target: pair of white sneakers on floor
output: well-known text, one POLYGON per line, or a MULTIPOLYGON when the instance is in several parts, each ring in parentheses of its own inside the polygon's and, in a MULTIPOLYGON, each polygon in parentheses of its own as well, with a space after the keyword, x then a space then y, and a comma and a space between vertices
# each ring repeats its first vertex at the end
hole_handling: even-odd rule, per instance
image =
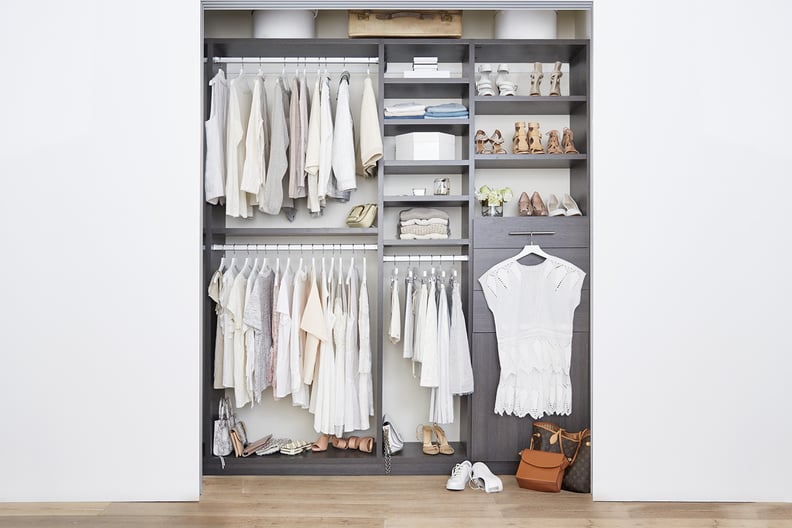
POLYGON ((454 491, 462 491, 469 484, 472 489, 483 489, 487 493, 502 492, 503 486, 501 479, 492 473, 490 469, 482 462, 471 463, 468 459, 464 461, 455 465, 447 482, 446 489, 454 491))

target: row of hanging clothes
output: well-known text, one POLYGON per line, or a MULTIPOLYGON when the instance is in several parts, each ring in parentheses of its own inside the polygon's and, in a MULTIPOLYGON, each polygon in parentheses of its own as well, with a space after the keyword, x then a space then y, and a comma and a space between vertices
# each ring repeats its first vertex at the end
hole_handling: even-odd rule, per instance
POLYGON ((390 279, 391 311, 387 333, 392 344, 402 344, 403 358, 412 360, 413 376, 419 381, 419 385, 430 389, 429 422, 448 424, 454 422, 454 396, 470 394, 474 391, 474 384, 467 330, 462 304, 459 282, 455 268, 448 273, 444 269, 433 266, 429 269, 409 268, 404 279, 405 294, 403 312, 401 306, 399 269, 395 267, 390 279))
POLYGON ((225 205, 226 214, 232 217, 251 218, 255 210, 268 215, 278 215, 282 212, 289 221, 294 221, 298 208, 305 207, 311 216, 320 217, 329 199, 347 203, 357 186, 357 175, 368 178, 376 176, 376 164, 384 153, 375 93, 369 71, 365 76, 360 104, 360 130, 355 132, 350 104, 350 73, 345 70, 339 75, 334 114, 331 102, 331 80, 326 67, 324 73, 317 69, 316 78, 310 95, 307 79, 307 64, 290 78, 284 69, 278 78, 266 79, 262 68, 251 78, 245 74, 243 61, 237 76, 229 80, 221 68, 210 81, 211 91, 210 117, 206 122, 205 200, 212 205, 225 205), (267 85, 271 85, 269 98, 267 85))
POLYGON ((260 403, 265 390, 271 387, 275 400, 291 396, 292 404, 313 414, 315 432, 340 435, 344 432, 368 429, 374 412, 371 364, 370 315, 365 256, 360 258, 360 270, 354 256, 345 262, 341 257, 325 257, 297 258, 277 256, 273 258, 246 258, 241 262, 234 257, 226 264, 225 256, 211 279, 207 293, 216 305, 217 321, 213 385, 215 389, 233 389, 237 408, 260 403))

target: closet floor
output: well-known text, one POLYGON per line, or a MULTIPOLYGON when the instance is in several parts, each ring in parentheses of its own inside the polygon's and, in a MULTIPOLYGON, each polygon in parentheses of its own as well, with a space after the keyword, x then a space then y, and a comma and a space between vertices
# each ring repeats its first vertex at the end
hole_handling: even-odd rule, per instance
POLYGON ((434 528, 485 527, 657 527, 792 527, 792 504, 725 503, 640 503, 592 502, 590 495, 573 493, 547 494, 519 489, 512 475, 502 475, 504 487, 503 493, 490 494, 470 489, 459 492, 445 491, 445 476, 288 477, 278 476, 233 477, 204 477, 202 501, 195 503, 142 503, 0 504, 0 527, 39 527, 44 528, 68 526, 113 528, 135 526, 180 528, 276 526, 281 527, 381 527, 385 528, 427 526, 434 528))

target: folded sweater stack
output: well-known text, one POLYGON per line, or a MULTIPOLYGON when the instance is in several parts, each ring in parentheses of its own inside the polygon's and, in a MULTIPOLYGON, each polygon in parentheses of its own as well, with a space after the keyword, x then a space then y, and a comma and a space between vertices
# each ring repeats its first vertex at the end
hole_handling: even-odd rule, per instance
POLYGON ((426 106, 422 104, 411 102, 400 103, 384 106, 384 115, 386 119, 423 119, 425 114, 426 106))
POLYGON ((400 211, 399 234, 399 238, 405 240, 449 239, 449 215, 444 211, 432 208, 417 207, 400 211))
POLYGON ((468 117, 468 110, 464 105, 457 103, 446 103, 437 105, 427 106, 425 110, 425 117, 431 119, 445 119, 456 118, 463 119, 468 117))

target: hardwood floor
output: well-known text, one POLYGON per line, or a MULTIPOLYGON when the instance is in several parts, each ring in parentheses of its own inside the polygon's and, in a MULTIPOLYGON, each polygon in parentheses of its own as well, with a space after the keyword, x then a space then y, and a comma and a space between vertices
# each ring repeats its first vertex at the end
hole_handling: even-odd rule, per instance
POLYGON ((519 489, 512 475, 505 475, 503 493, 490 494, 470 489, 460 492, 445 491, 445 476, 291 477, 205 477, 202 501, 195 503, 144 503, 0 504, 0 527, 88 527, 119 528, 135 526, 181 528, 221 527, 225 528, 276 527, 304 528, 322 526, 403 528, 524 527, 559 528, 586 527, 735 527, 758 528, 792 527, 792 504, 724 503, 633 503, 591 502, 591 496, 571 493, 546 494, 519 489))

